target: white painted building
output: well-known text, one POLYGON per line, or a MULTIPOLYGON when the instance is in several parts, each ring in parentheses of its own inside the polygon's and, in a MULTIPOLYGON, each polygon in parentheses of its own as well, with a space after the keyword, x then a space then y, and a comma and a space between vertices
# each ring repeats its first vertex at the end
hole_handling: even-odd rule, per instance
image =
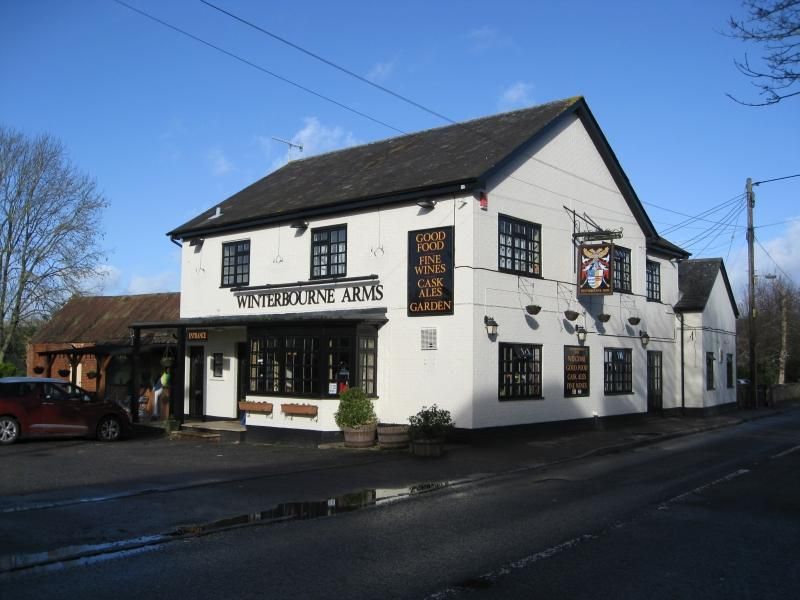
MULTIPOLYGON (((333 418, 341 385, 359 385, 373 396, 380 421, 403 422, 422 407, 435 403, 451 411, 458 427, 472 429, 620 415, 687 406, 698 408, 735 402, 735 391, 719 385, 711 395, 698 387, 695 354, 691 368, 681 369, 678 271, 689 254, 659 237, 583 98, 571 99, 294 161, 169 233, 182 246, 181 327, 187 328, 185 413, 196 416, 237 419, 242 400, 272 404, 272 411, 244 409, 249 430, 275 433, 301 429, 322 440, 338 432, 333 418), (578 296, 580 240, 613 241, 615 274, 612 294, 578 296)), ((723 356, 733 349, 735 309, 715 292, 701 313, 685 313, 684 336, 689 327, 709 341, 690 349, 697 354, 717 343, 723 356)))

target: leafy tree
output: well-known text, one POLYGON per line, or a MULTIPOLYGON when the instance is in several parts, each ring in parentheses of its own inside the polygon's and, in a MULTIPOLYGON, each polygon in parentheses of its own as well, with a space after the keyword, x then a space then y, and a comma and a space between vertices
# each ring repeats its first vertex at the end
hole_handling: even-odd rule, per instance
POLYGON ((760 64, 753 65, 745 52, 744 61, 734 61, 740 72, 749 77, 763 99, 761 102, 742 102, 728 93, 729 97, 739 103, 751 106, 763 106, 775 104, 789 97, 800 95, 800 90, 796 86, 800 80, 800 0, 744 0, 743 4, 747 9, 748 17, 744 19, 729 18, 730 36, 760 46, 762 54, 760 64))
POLYGON ((102 276, 100 268, 104 256, 98 245, 102 237, 100 221, 102 211, 107 205, 94 180, 71 164, 61 143, 47 134, 32 138, 11 129, 0 127, 0 362, 4 362, 7 354, 16 344, 24 326, 38 319, 46 318, 72 295, 78 293, 92 280, 102 276))

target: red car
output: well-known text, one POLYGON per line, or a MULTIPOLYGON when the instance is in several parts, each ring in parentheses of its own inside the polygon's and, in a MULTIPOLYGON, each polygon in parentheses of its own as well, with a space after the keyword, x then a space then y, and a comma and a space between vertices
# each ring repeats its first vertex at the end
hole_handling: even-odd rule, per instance
POLYGON ((115 404, 95 399, 92 395, 79 387, 59 379, 28 377, 0 377, 0 444, 12 444, 20 437, 55 436, 86 436, 95 437, 101 441, 118 441, 130 428, 131 424, 129 416, 123 408, 115 404))

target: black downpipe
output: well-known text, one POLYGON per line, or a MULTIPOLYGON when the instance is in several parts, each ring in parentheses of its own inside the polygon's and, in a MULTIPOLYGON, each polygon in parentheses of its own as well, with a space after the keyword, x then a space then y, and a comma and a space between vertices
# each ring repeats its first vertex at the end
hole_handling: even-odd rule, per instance
POLYGON ((681 329, 680 333, 681 347, 680 355, 681 365, 681 414, 685 415, 685 371, 684 348, 684 321, 685 315, 680 312, 681 329))

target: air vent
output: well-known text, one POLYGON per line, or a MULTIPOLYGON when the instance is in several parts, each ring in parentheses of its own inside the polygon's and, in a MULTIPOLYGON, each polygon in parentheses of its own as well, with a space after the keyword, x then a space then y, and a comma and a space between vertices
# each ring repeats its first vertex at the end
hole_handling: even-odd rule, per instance
POLYGON ((421 328, 421 350, 438 350, 437 341, 437 328, 421 328))

